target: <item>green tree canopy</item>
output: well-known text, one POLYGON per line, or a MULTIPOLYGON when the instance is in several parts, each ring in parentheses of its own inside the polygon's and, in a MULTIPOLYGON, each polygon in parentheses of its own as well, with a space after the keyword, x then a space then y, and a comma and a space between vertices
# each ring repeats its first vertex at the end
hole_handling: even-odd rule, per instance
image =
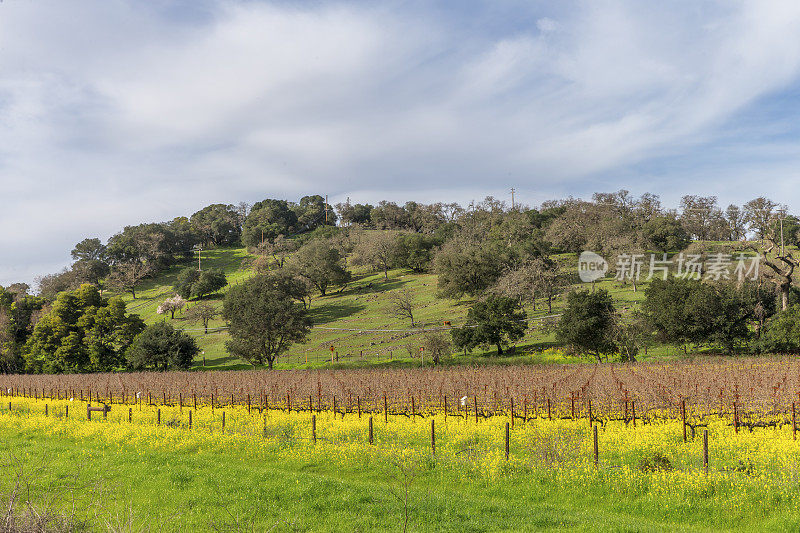
POLYGON ((398 266, 409 269, 417 273, 427 272, 431 266, 435 247, 441 244, 439 237, 417 233, 410 234, 401 234, 397 236, 396 241, 394 263, 398 266))
POLYGON ((223 204, 212 204, 193 214, 190 219, 191 228, 207 245, 232 245, 240 240, 239 215, 235 206, 223 204))
POLYGON ((295 230, 298 223, 297 215, 291 208, 288 202, 284 200, 266 199, 253 205, 245 221, 242 237, 242 241, 246 246, 254 247, 265 241, 271 241, 281 234, 286 235, 295 230))
POLYGON ((115 298, 107 299, 101 297, 96 287, 86 284, 74 291, 61 293, 48 313, 44 314, 36 325, 26 345, 26 363, 29 370, 41 372, 74 372, 110 370, 124 365, 124 353, 137 334, 144 330, 144 324, 138 315, 127 315, 124 301, 115 298))
POLYGON ((139 370, 156 370, 187 369, 191 367, 195 356, 199 353, 199 349, 194 339, 182 331, 174 329, 172 325, 165 322, 159 322, 149 326, 141 333, 137 337, 126 353, 127 362, 131 368, 139 370))
POLYGON ((315 286, 323 297, 330 286, 340 286, 349 282, 351 278, 350 272, 346 270, 342 253, 328 239, 314 239, 301 247, 295 255, 293 265, 299 275, 306 279, 315 286))
POLYGON ((201 298, 206 295, 211 294, 218 291, 228 285, 227 280, 223 272, 219 269, 209 269, 201 271, 194 268, 186 268, 179 273, 173 288, 179 295, 186 299, 195 298, 201 298))
POLYGON ((567 296, 567 306, 559 320, 556 332, 556 338, 560 342, 571 346, 579 352, 591 354, 599 361, 603 361, 603 356, 616 351, 616 345, 614 339, 615 311, 612 298, 606 290, 599 290, 595 292, 584 291, 571 291, 567 296))
POLYGON ((655 217, 645 224, 642 231, 644 237, 648 243, 656 249, 665 252, 679 251, 685 249, 689 244, 691 240, 683 225, 677 219, 670 217, 655 217))
POLYGON ((499 242, 460 241, 447 242, 436 255, 434 261, 435 271, 438 275, 438 289, 442 296, 453 298, 460 298, 465 295, 475 296, 479 295, 489 287, 494 284, 506 267, 510 266, 512 259, 511 252, 499 242))
POLYGON ((642 304, 642 311, 646 321, 656 332, 661 341, 672 344, 683 345, 685 351, 688 344, 707 345, 717 344, 730 352, 740 342, 752 336, 747 323, 755 318, 757 308, 769 313, 774 307, 774 292, 759 290, 754 284, 746 283, 738 287, 731 283, 708 283, 697 280, 670 277, 665 280, 656 278, 645 291, 645 299, 642 304))
POLYGON ((503 346, 513 343, 522 338, 527 327, 526 320, 527 315, 518 300, 500 296, 489 296, 486 300, 478 302, 469 309, 465 326, 451 330, 454 346, 470 350, 477 346, 495 345, 499 354, 503 354, 503 346))
POLYGON ((229 324, 231 339, 226 343, 226 347, 231 354, 247 361, 254 366, 266 364, 272 369, 275 359, 290 348, 292 344, 305 341, 311 325, 303 306, 292 301, 291 296, 278 289, 274 280, 267 276, 257 276, 229 290, 223 304, 223 315, 229 324))

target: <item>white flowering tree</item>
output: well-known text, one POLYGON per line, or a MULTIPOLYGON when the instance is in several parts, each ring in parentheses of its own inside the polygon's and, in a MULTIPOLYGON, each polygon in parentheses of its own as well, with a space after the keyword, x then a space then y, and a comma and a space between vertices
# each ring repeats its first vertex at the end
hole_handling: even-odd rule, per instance
POLYGON ((165 300, 159 305, 157 309, 157 313, 160 314, 170 313, 172 319, 174 319, 175 312, 183 309, 186 304, 186 300, 177 294, 165 300))

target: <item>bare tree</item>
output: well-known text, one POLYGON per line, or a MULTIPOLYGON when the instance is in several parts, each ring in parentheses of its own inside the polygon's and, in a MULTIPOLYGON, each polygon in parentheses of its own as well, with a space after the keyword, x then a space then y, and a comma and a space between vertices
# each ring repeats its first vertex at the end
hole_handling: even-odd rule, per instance
POLYGON ((786 310, 788 306, 788 302, 792 284, 794 271, 800 264, 790 251, 786 250, 781 255, 780 246, 772 236, 767 236, 767 243, 761 261, 765 264, 768 269, 764 271, 764 276, 775 285, 776 289, 781 294, 781 309, 786 310), (769 254, 775 250, 775 256, 770 258, 769 254))
POLYGON ((745 212, 737 205, 731 204, 726 208, 725 215, 729 228, 730 234, 730 240, 740 240, 744 238, 746 234, 747 216, 745 212))
POLYGON ((432 331, 426 333, 423 338, 423 347, 432 359, 434 364, 440 364, 442 357, 449 354, 451 349, 451 344, 449 336, 440 331, 432 331))
POLYGON ((693 195, 686 195, 681 198, 680 204, 682 211, 680 220, 689 234, 700 240, 709 240, 714 232, 714 228, 718 230, 720 226, 727 225, 721 212, 717 205, 717 196, 702 197, 693 195))
POLYGON ((286 238, 282 235, 278 235, 272 242, 266 241, 258 245, 257 252, 261 257, 272 257, 271 264, 279 268, 283 268, 287 259, 298 247, 296 242, 286 238))
POLYGON ((218 312, 216 308, 212 304, 205 302, 201 302, 189 308, 186 313, 186 319, 195 322, 202 322, 205 334, 208 334, 208 325, 211 320, 217 316, 218 312))
POLYGON ((388 270, 394 266, 397 248, 397 232, 366 232, 355 246, 353 252, 353 264, 370 265, 377 271, 383 271, 385 279, 388 279, 388 270))
POLYGON ((150 274, 151 270, 149 266, 137 261, 132 262, 116 264, 107 280, 107 284, 111 287, 122 291, 131 293, 134 299, 136 299, 135 286, 150 274))
POLYGON ((243 201, 236 204, 235 211, 237 215, 238 226, 240 231, 243 230, 245 220, 250 211, 251 207, 249 203, 243 201))
POLYGON ((415 306, 413 300, 413 293, 407 289, 403 289, 401 290, 389 293, 388 297, 389 301, 389 313, 391 317, 401 319, 409 319, 413 328, 415 325, 414 312, 415 306))
POLYGON ((777 207, 776 203, 764 197, 760 197, 747 202, 744 206, 744 210, 745 218, 751 229, 756 231, 759 237, 763 239, 767 237, 768 230, 773 218, 774 214, 773 210, 777 207))
POLYGON ((548 312, 552 312, 552 300, 567 283, 565 277, 560 271, 557 263, 548 259, 538 258, 525 262, 505 272, 498 280, 492 289, 492 293, 532 303, 534 312, 536 308, 537 298, 545 298, 548 306, 548 312))

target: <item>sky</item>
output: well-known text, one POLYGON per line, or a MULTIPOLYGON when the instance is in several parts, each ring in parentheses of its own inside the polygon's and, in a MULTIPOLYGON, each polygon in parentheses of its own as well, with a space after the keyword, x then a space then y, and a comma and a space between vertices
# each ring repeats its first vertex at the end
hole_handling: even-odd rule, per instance
POLYGON ((3 0, 0 11, 0 285, 58 271, 69 263, 72 246, 86 236, 106 239, 125 226, 186 216, 210 204, 327 194, 334 202, 421 201, 469 202, 490 195, 509 201, 512 186, 518 202, 534 206, 548 199, 627 189, 636 195, 652 191, 674 208, 683 194, 716 195, 723 207, 763 195, 800 210, 800 44, 800 2, 772 0, 663 1, 615 0, 364 1, 102 0, 3 0))

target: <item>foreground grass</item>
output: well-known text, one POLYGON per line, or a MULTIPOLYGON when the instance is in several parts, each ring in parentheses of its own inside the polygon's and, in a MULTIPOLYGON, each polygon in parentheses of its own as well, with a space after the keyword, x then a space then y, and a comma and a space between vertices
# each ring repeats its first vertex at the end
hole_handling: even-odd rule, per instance
POLYGON ((107 421, 78 419, 80 404, 49 401, 49 417, 44 417, 42 401, 14 399, 12 413, 0 412, 0 460, 7 475, 0 477, 0 494, 7 493, 15 472, 24 472, 31 483, 30 500, 71 509, 100 529, 187 531, 254 529, 280 531, 398 531, 406 526, 413 531, 493 531, 546 530, 627 531, 796 530, 800 522, 800 447, 787 429, 735 434, 725 421, 709 419, 712 469, 708 477, 702 473, 699 441, 683 444, 679 422, 640 425, 637 429, 610 421, 600 432, 601 460, 598 469, 591 462, 591 433, 585 420, 532 421, 512 429, 511 458, 506 463, 502 453, 503 416, 476 424, 468 420, 437 417, 437 455, 430 457, 429 419, 413 421, 400 417, 376 421, 376 445, 366 443, 366 418, 318 415, 318 445, 311 444, 310 413, 271 412, 267 417, 241 409, 228 412, 226 432, 221 431, 221 413, 207 408, 195 411, 192 430, 187 427, 188 409, 162 408, 162 426, 155 426, 155 408, 134 408, 134 423, 127 423, 127 409, 115 405, 107 421), (667 457, 672 469, 644 473, 639 464, 657 451, 667 457), (66 404, 73 407, 69 420, 63 417, 66 404))

